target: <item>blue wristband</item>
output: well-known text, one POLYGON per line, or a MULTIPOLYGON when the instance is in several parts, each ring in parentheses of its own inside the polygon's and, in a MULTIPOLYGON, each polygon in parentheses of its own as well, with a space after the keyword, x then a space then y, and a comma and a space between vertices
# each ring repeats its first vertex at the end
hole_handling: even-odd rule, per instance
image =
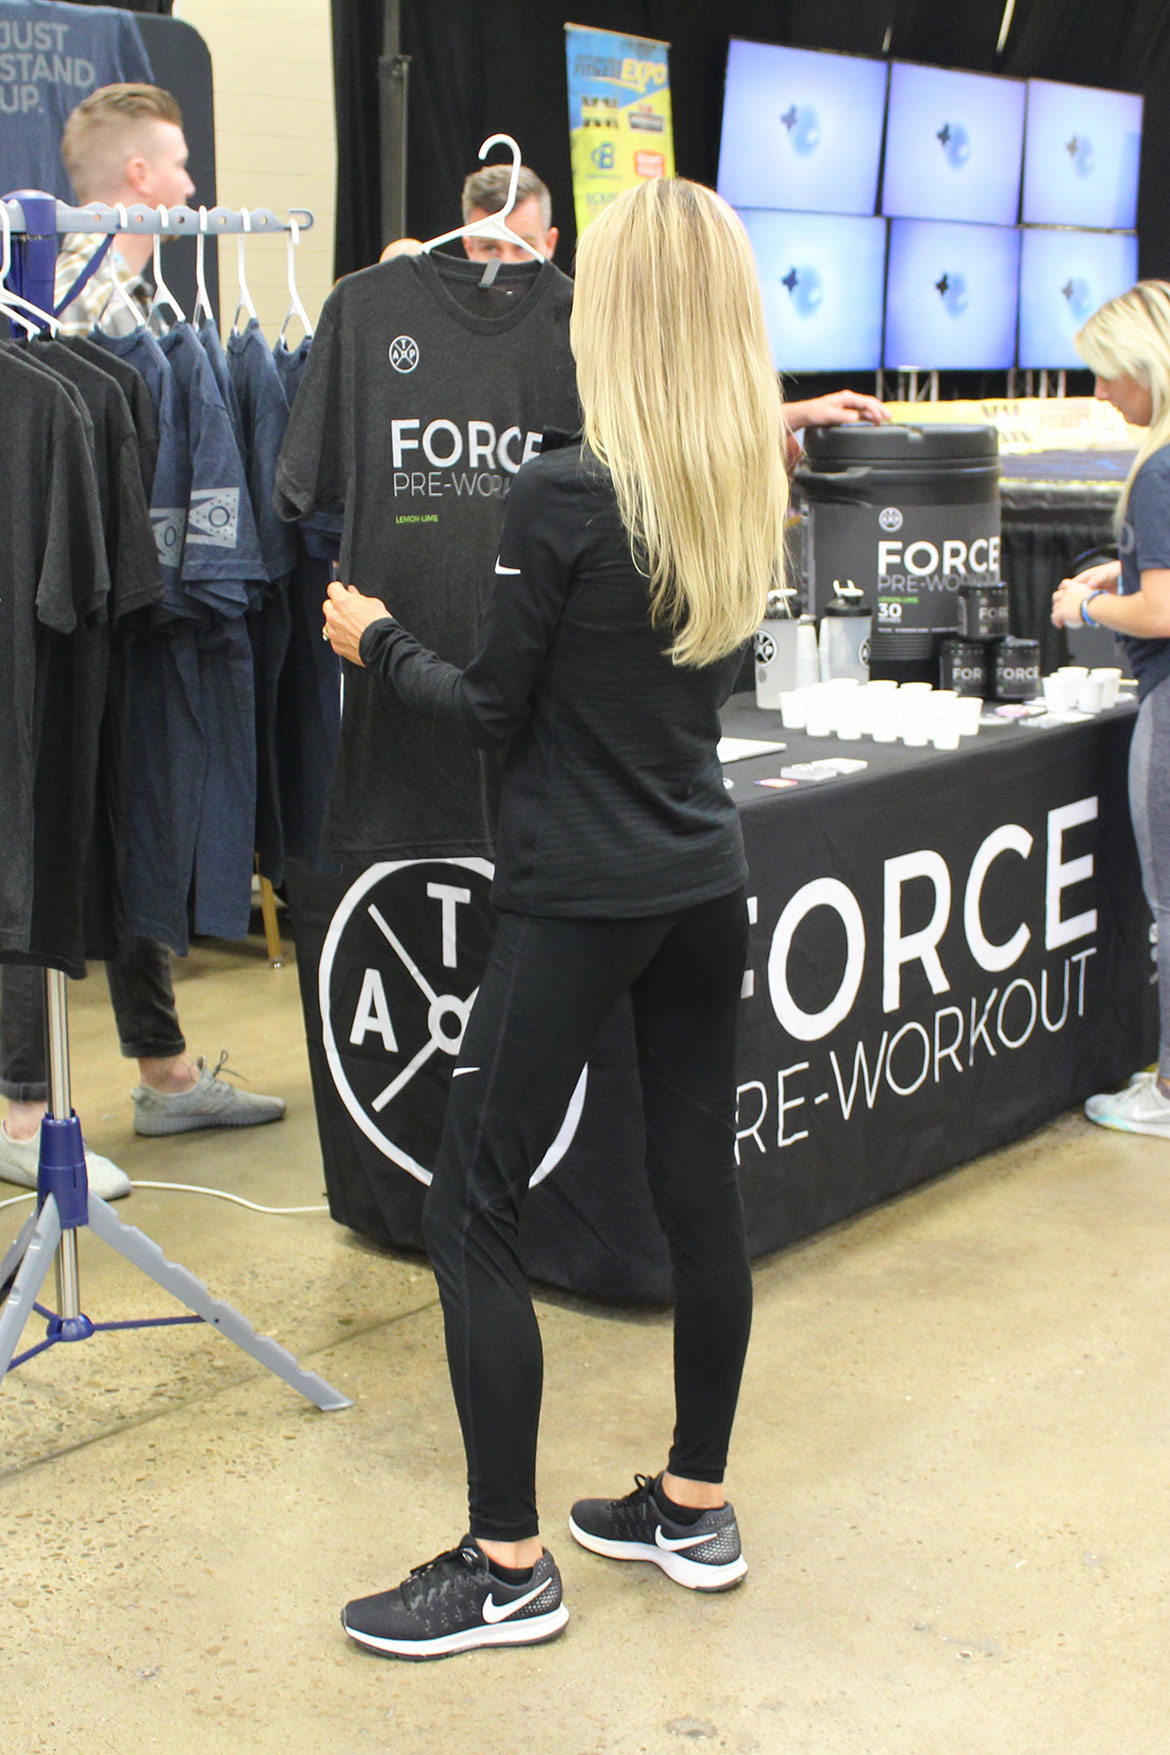
POLYGON ((1101 625, 1087 613, 1089 604, 1098 596, 1107 594, 1102 587, 1090 592, 1083 601, 1081 611, 1081 619, 1084 626, 1097 627, 1101 625))

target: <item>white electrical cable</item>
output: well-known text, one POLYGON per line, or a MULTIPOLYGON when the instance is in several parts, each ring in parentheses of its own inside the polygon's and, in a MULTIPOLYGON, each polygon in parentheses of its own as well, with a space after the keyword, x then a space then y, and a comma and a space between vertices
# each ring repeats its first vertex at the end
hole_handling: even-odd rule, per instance
MULTIPOLYGON (((329 1211, 328 1205, 315 1205, 288 1207, 275 1207, 262 1205, 222 1190, 200 1186, 134 1179, 131 1184, 132 1188, 143 1188, 168 1191, 189 1192, 224 1200, 262 1214, 278 1216, 324 1213, 329 1211)), ((0 1210, 27 1200, 36 1200, 35 1190, 0 1201, 0 1210)))
POLYGON ((195 1193, 224 1200, 259 1213, 277 1216, 328 1212, 327 1205, 288 1207, 273 1207, 261 1205, 221 1190, 201 1186, 133 1179, 132 1188, 144 1188, 195 1193))

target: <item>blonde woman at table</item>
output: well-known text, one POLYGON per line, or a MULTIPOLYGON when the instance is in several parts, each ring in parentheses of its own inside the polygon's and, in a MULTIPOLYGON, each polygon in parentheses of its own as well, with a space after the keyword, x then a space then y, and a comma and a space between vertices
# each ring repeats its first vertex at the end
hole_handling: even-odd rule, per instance
POLYGON ((534 1643, 558 1634, 567 1619, 558 1570, 538 1535, 535 1464, 542 1375, 540 1336, 518 1247, 519 1210, 531 1177, 555 1137, 599 1026, 626 992, 633 1002, 651 1194, 670 1249, 675 1291, 675 1432, 667 1457, 623 1498, 577 1501, 569 1525, 579 1544, 609 1559, 650 1561, 685 1588, 719 1592, 747 1571, 723 1478, 750 1325, 751 1283, 734 1157, 734 1035, 748 938, 739 819, 718 764, 719 711, 780 569, 786 504, 781 397, 770 357, 754 258, 739 219, 712 191, 682 180, 652 180, 621 196, 581 235, 571 331, 585 432, 522 468, 509 495, 480 652, 464 672, 443 662, 357 589, 332 585, 324 616, 333 648, 370 671, 443 732, 506 749, 493 891, 498 931, 457 1058, 424 1229, 444 1309, 449 1366, 468 1459, 470 1534, 394 1588, 346 1605, 344 1627, 359 1643, 388 1656, 436 1657, 480 1645, 534 1643))
POLYGON ((1099 565, 1060 584, 1053 596, 1052 620, 1057 626, 1081 623, 1111 628, 1122 640, 1138 683, 1139 711, 1129 759, 1130 810, 1141 862, 1144 891, 1157 923, 1160 1045, 1157 1069, 1137 1075, 1123 1092, 1089 1097, 1084 1109, 1091 1120, 1109 1128, 1170 1138, 1170 412, 1170 284, 1146 280, 1098 309, 1074 339, 1077 349, 1096 377, 1095 396, 1113 404, 1130 424, 1147 429, 1122 492, 1116 516, 1120 560, 1099 565))

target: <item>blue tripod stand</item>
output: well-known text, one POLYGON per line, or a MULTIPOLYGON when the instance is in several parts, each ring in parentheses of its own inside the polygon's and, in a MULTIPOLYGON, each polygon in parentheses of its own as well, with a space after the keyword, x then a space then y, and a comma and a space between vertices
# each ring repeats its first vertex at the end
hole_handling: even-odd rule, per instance
POLYGON ((351 1401, 317 1375, 301 1368, 293 1355, 270 1338, 259 1335, 237 1310, 211 1296, 206 1287, 186 1269, 166 1259, 158 1245, 137 1228, 124 1224, 105 1201, 89 1192, 80 1124, 71 1107, 64 975, 53 970, 46 971, 50 1113, 42 1120, 37 1209, 0 1262, 0 1287, 11 1281, 11 1289, 0 1311, 0 1383, 10 1370, 57 1344, 83 1341, 102 1331, 206 1322, 324 1412, 348 1407, 351 1401), (105 1323, 93 1323, 81 1310, 77 1231, 85 1227, 179 1300, 191 1315, 105 1323), (17 1356, 14 1352, 29 1317, 36 1312, 47 1320, 46 1337, 17 1356), (57 1311, 48 1310, 36 1301, 55 1258, 57 1311))

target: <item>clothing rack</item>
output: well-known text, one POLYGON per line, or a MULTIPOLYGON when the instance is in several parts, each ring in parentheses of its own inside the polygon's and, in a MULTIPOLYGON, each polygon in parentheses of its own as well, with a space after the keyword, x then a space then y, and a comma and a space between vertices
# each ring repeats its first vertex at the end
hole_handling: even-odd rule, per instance
MULTIPOLYGON (((243 1351, 324 1411, 351 1406, 350 1400, 318 1376, 301 1368, 293 1355, 269 1337, 258 1335, 241 1313, 212 1297, 195 1275, 167 1258, 145 1233, 119 1219, 108 1204, 89 1190, 80 1122, 72 1108, 65 975, 51 967, 45 971, 49 1094, 49 1112, 42 1122, 36 1210, 0 1262, 0 1290, 11 1286, 0 1308, 0 1376, 57 1343, 83 1341, 102 1329, 149 1327, 200 1321, 211 1324, 243 1351), (81 1310, 77 1233, 86 1224, 93 1233, 175 1297, 192 1315, 109 1323, 93 1323, 81 1310), (46 1338, 14 1358, 15 1349, 31 1312, 47 1319, 46 1338), (57 1311, 47 1311, 36 1300, 53 1260, 56 1264, 57 1311)), ((21 191, 2 200, 12 235, 12 290, 47 314, 53 310, 57 244, 61 233, 134 231, 161 236, 177 232, 240 233, 300 230, 313 222, 309 213, 283 221, 267 209, 237 212, 227 209, 68 206, 41 192, 21 191)))

